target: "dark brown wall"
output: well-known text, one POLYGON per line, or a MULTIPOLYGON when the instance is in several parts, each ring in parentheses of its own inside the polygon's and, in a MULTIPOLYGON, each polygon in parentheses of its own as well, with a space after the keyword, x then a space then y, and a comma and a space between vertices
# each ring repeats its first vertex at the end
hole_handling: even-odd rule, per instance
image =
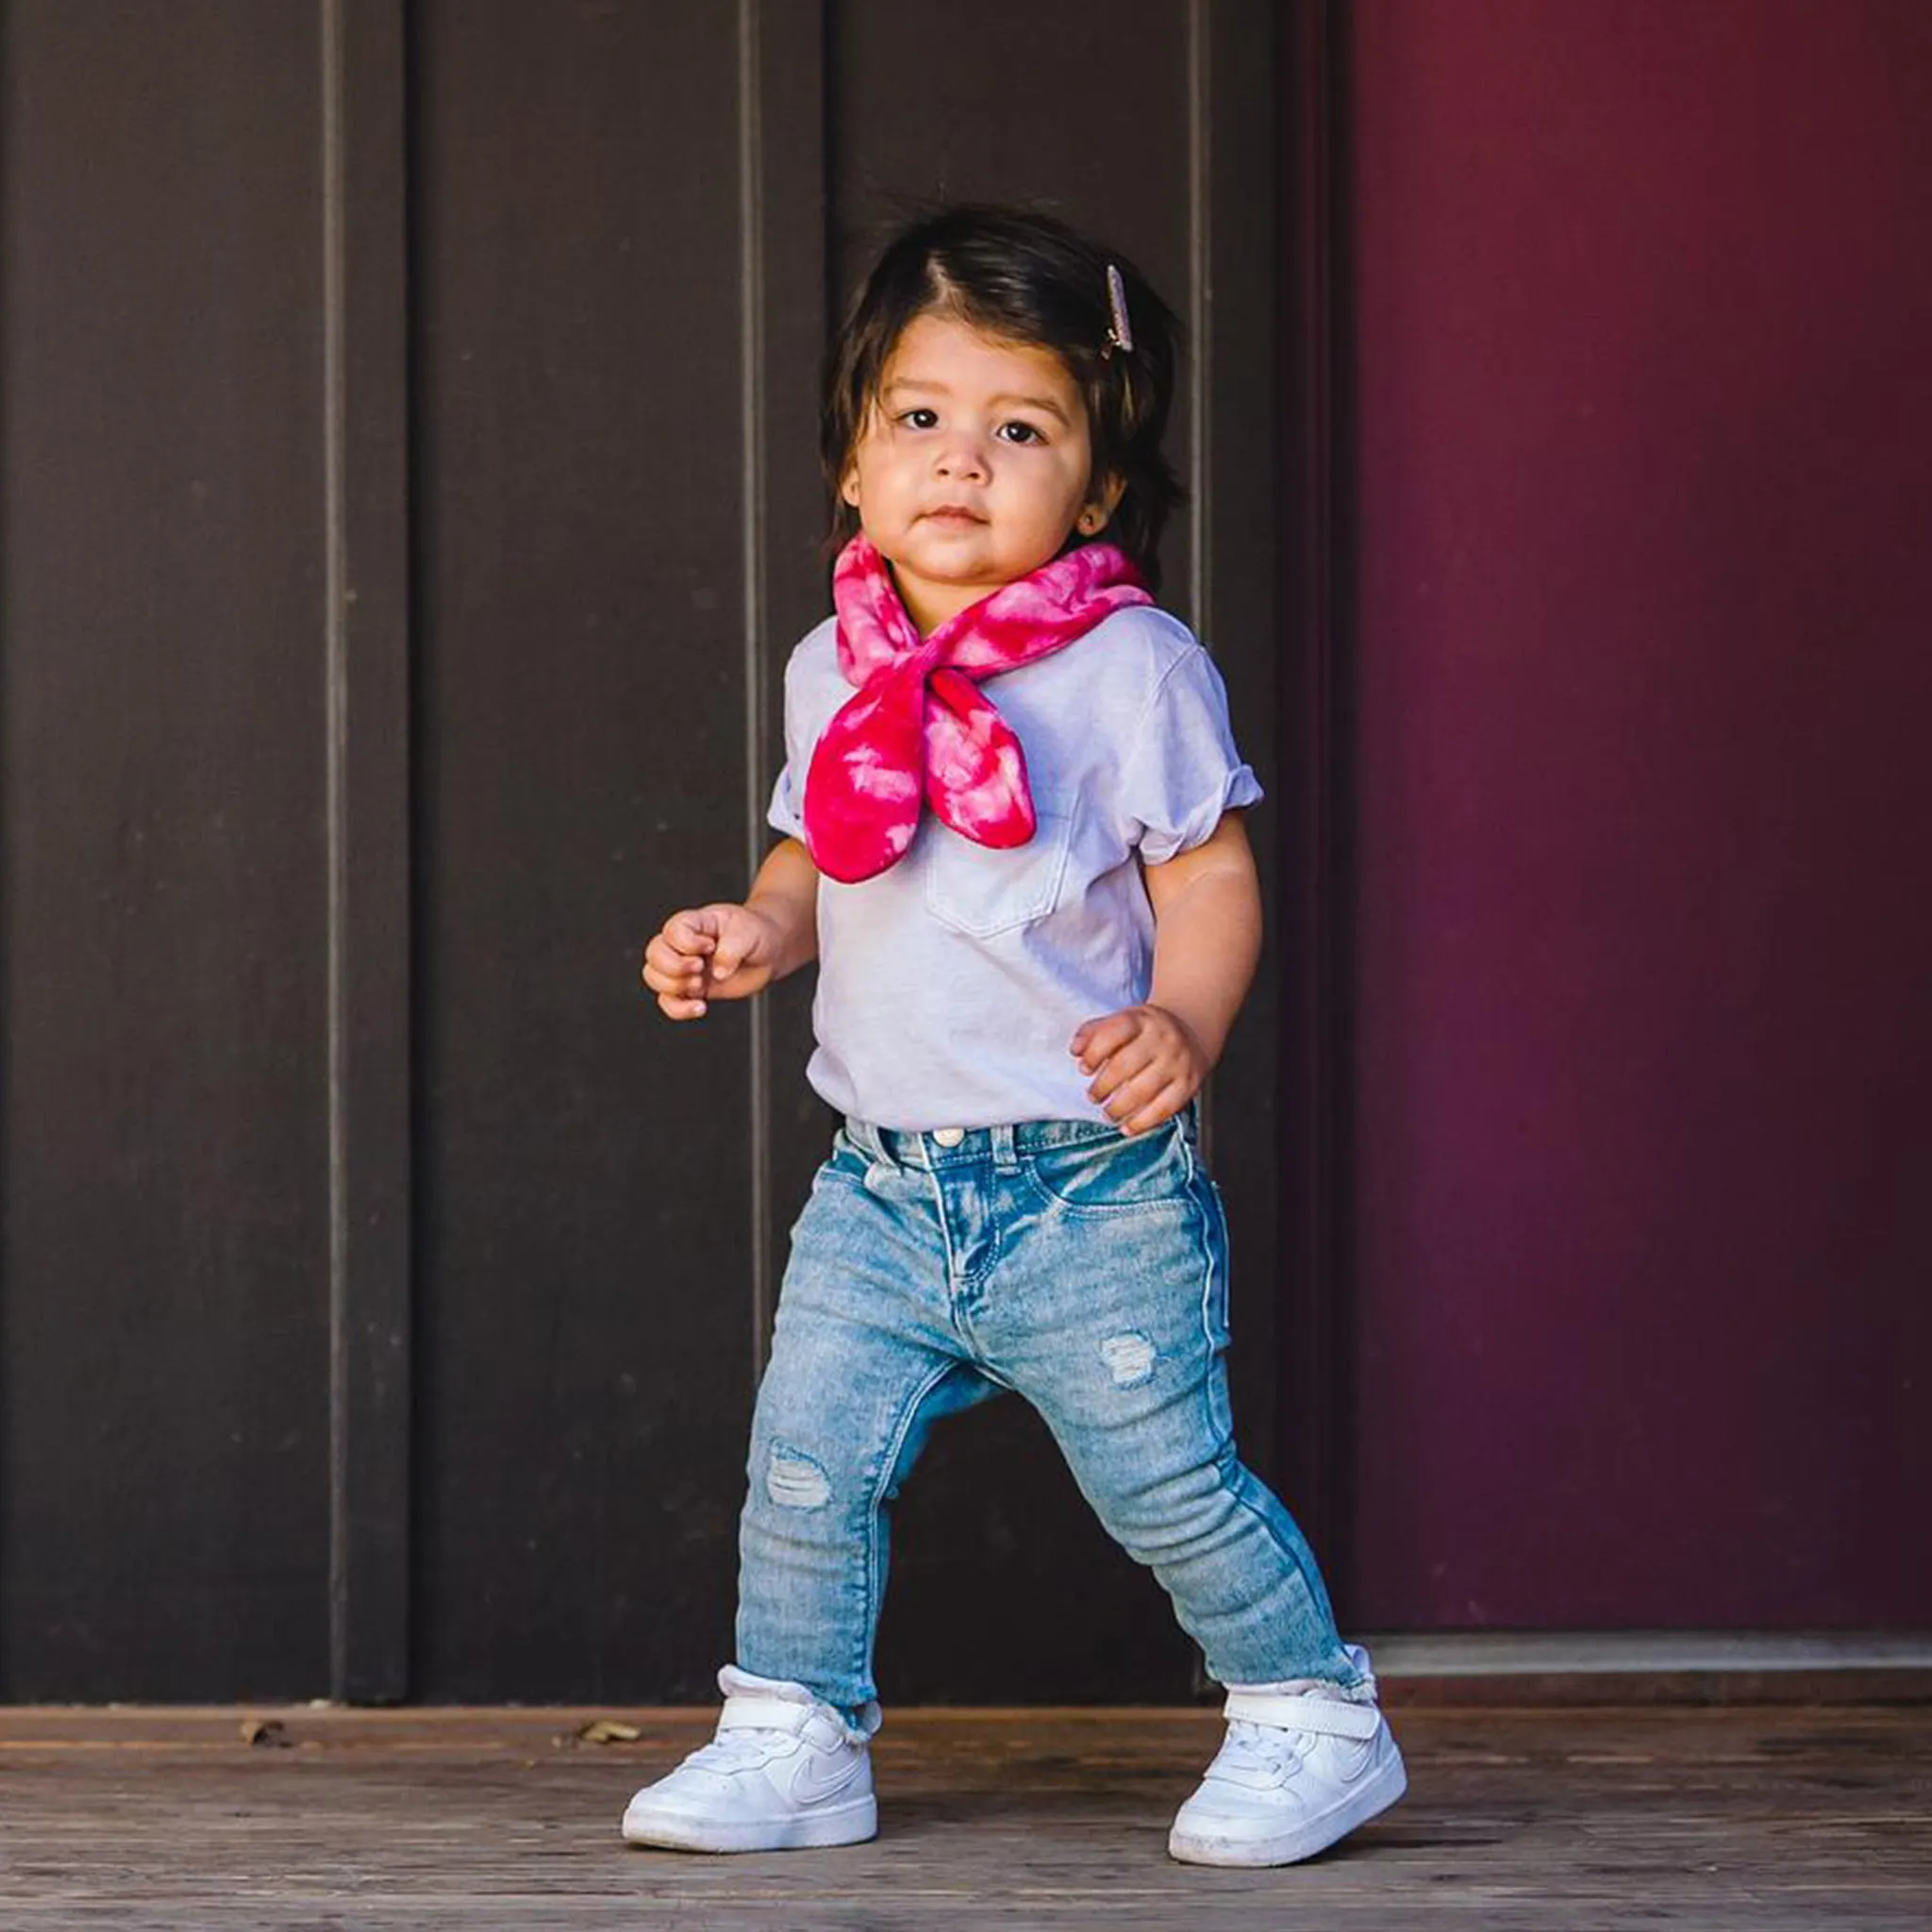
POLYGON ((0 1215, 0 1682, 11 1694, 193 1696, 325 1685, 329 1614, 323 491, 317 18, 298 6, 77 7, 41 3, 0 9, 0 1036, 4 1036, 0 1215))
MULTIPOLYGON (((636 986, 639 944, 671 907, 740 891, 763 845, 786 652, 826 606, 812 389, 830 301, 883 215, 931 194, 1044 195, 1145 257, 1195 324, 1196 370, 1175 441, 1198 506, 1171 553, 1175 596, 1220 642, 1257 765, 1273 758, 1274 526, 1271 14, 1264 4, 982 8, 964 54, 952 8, 799 0, 563 7, 541 0, 0 0, 0 1695, 23 1699, 703 1697, 728 1648, 746 1425, 788 1225, 832 1124, 803 1085, 808 985, 691 1029, 662 1024, 636 986)), ((960 1419, 910 1491, 885 1661, 895 1698, 1186 1696, 1196 1661, 1155 1586, 1104 1541, 1041 1432, 1011 1411, 960 1419), (1086 1591, 1080 1618, 1039 1614, 1086 1591)), ((1264 991, 1216 1104, 1243 1257, 1249 1435, 1265 1462, 1271 1435, 1274 1198, 1272 1005, 1264 991)))
POLYGON ((707 1659, 643 1661, 672 1633, 728 1627, 731 1528, 749 1409, 748 1218, 740 1206, 749 1131, 742 1025, 698 1042, 646 1024, 634 980, 641 927, 652 905, 714 896, 741 876, 745 855, 739 326, 735 19, 731 8, 611 8, 573 14, 454 1, 417 9, 418 632, 419 1453, 415 1685, 432 1697, 486 1698, 508 1682, 539 1698, 657 1672, 674 1697, 704 1693, 707 1659))
POLYGON ((1932 13, 1914 0, 1357 0, 1344 49, 1352 117, 1346 223, 1353 252, 1357 862, 1352 1612, 1374 1625, 1926 1626, 1932 1611, 1921 1476, 1932 1459, 1932 1227, 1921 1208, 1932 1062, 1931 741, 1932 517, 1932 13))

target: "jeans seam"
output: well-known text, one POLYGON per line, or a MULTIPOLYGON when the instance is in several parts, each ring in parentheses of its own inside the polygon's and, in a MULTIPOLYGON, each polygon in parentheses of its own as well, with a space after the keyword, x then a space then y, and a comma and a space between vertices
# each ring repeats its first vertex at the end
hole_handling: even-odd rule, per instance
POLYGON ((1219 1339, 1212 1318, 1213 1302, 1221 1269, 1214 1233, 1213 1203, 1201 1201, 1197 1192, 1197 1172, 1191 1168, 1191 1154, 1188 1203, 1192 1210, 1202 1266, 1199 1317, 1203 1345, 1207 1353, 1202 1396, 1204 1415, 1209 1440, 1234 1453, 1232 1406, 1226 1391, 1225 1344, 1219 1339))
MULTIPOLYGON (((958 1285, 962 1296, 969 1291, 982 1287, 993 1272, 1003 1256, 1005 1247, 1001 1214, 990 1216, 985 1260, 961 1276, 958 1285)), ((956 1310, 956 1319, 962 1319, 962 1311, 956 1310)))
POLYGON ((942 1190, 937 1171, 929 1162, 924 1168, 932 1190, 935 1212, 944 1254, 947 1298, 951 1302, 956 1286, 956 1261, 942 1190))
MULTIPOLYGON (((1286 1569, 1291 1571, 1312 1601, 1315 1595, 1299 1556, 1268 1511, 1255 1502, 1252 1491, 1255 1479, 1240 1457, 1232 1426, 1231 1404, 1225 1399, 1226 1378, 1224 1345, 1218 1341, 1210 1312, 1219 1270, 1214 1234, 1215 1203, 1195 1201, 1204 1270, 1201 1304, 1202 1337, 1208 1349, 1208 1368, 1202 1399, 1211 1435, 1219 1446, 1215 1458, 1219 1484, 1237 1508, 1257 1524, 1286 1569), (1218 1409, 1214 1391, 1217 1387, 1224 1391, 1218 1409), (1247 1480, 1236 1481, 1230 1472, 1238 1472, 1247 1480)), ((1212 1659, 1207 1660, 1213 1675, 1212 1659)))
POLYGON ((866 1592, 862 1634, 862 1654, 855 1676, 863 1683, 872 1684, 872 1655, 882 1607, 883 1584, 879 1572, 879 1522, 886 1497, 907 1437, 925 1398, 958 1364, 947 1359, 926 1376, 906 1402, 894 1424, 870 1491, 865 1522, 866 1592))
MULTIPOLYGON (((1282 1538, 1276 1525, 1267 1513, 1252 1501, 1246 1485, 1229 1484, 1224 1475, 1224 1485, 1229 1491, 1236 1506, 1258 1524, 1272 1545, 1276 1549, 1285 1569, 1292 1572, 1312 1604, 1316 1601, 1315 1594, 1299 1556, 1282 1538)), ((1233 1452, 1233 1446, 1230 1439, 1230 1453, 1233 1462, 1253 1481, 1252 1474, 1233 1452)), ((1209 1659, 1209 1674, 1224 1685, 1227 1680, 1214 1674, 1209 1659)), ((1316 1674, 1297 1672, 1276 1675, 1316 1674)))
MULTIPOLYGON (((1221 1337, 1212 1318, 1217 1281, 1224 1280, 1225 1270, 1218 1265, 1214 1228, 1219 1206, 1196 1185, 1199 1177, 1197 1172, 1190 1175, 1190 1203, 1196 1216, 1204 1267, 1200 1309, 1202 1327, 1212 1356, 1221 1354, 1228 1344, 1221 1337)), ((1232 1324, 1224 1321, 1220 1326, 1224 1331, 1232 1324)))

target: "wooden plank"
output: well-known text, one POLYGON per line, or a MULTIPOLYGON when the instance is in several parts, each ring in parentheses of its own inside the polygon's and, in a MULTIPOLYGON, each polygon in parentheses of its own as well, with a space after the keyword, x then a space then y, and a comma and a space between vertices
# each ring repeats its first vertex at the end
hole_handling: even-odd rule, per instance
POLYGON ((824 1926, 1143 1926, 1455 1928, 1634 1927, 1674 1923, 1728 1932, 1923 1927, 1932 1892, 1932 1731, 1920 1711, 1863 1708, 1495 1711, 1437 1707, 1397 1719, 1413 1782, 1407 1801, 1322 1860, 1291 1871, 1217 1872, 1176 1866, 1164 1856, 1165 1826, 1219 1737, 1218 1720, 1200 1709, 893 1712, 876 1748, 883 1834, 874 1844, 830 1852, 711 1858, 627 1851, 614 1828, 627 1793, 708 1734, 708 1712, 638 1711, 639 1740, 597 1748, 575 1739, 588 1710, 392 1712, 279 1709, 281 1745, 243 1745, 238 1711, 0 1712, 0 1919, 10 1924, 108 1924, 152 1932, 223 1925, 522 1928, 665 1924, 824 1926))

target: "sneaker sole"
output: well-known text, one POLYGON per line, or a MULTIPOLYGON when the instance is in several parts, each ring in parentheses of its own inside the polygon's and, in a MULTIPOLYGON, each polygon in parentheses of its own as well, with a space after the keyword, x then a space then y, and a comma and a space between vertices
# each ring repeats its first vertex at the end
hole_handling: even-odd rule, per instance
POLYGON ((622 1829, 625 1840, 634 1846, 703 1853, 737 1853, 832 1847, 867 1841, 877 1835, 876 1800, 871 1796, 784 1820, 726 1823, 682 1814, 625 1813, 622 1829))
POLYGON ((1399 1753, 1391 1750, 1390 1757, 1338 1806, 1306 1821, 1294 1831, 1254 1839, 1185 1834, 1177 1827, 1171 1832, 1168 1852, 1177 1861, 1220 1867, 1264 1867, 1296 1863, 1314 1857, 1395 1804, 1407 1790, 1406 1768, 1399 1753))

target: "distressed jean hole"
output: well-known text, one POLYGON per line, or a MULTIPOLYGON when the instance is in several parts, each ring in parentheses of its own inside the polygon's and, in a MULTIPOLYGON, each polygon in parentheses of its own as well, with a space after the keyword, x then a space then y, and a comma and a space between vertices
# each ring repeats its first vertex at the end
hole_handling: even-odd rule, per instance
POLYGON ((1108 1338, 1099 1344, 1099 1353, 1116 1385, 1124 1388, 1143 1383, 1151 1377, 1157 1357, 1155 1345, 1149 1337, 1136 1330, 1108 1338))
POLYGON ((812 1509, 823 1507, 830 1499, 830 1484, 824 1468, 810 1457, 790 1447, 774 1446, 769 1458, 766 1480, 767 1492, 773 1503, 783 1508, 812 1509))

